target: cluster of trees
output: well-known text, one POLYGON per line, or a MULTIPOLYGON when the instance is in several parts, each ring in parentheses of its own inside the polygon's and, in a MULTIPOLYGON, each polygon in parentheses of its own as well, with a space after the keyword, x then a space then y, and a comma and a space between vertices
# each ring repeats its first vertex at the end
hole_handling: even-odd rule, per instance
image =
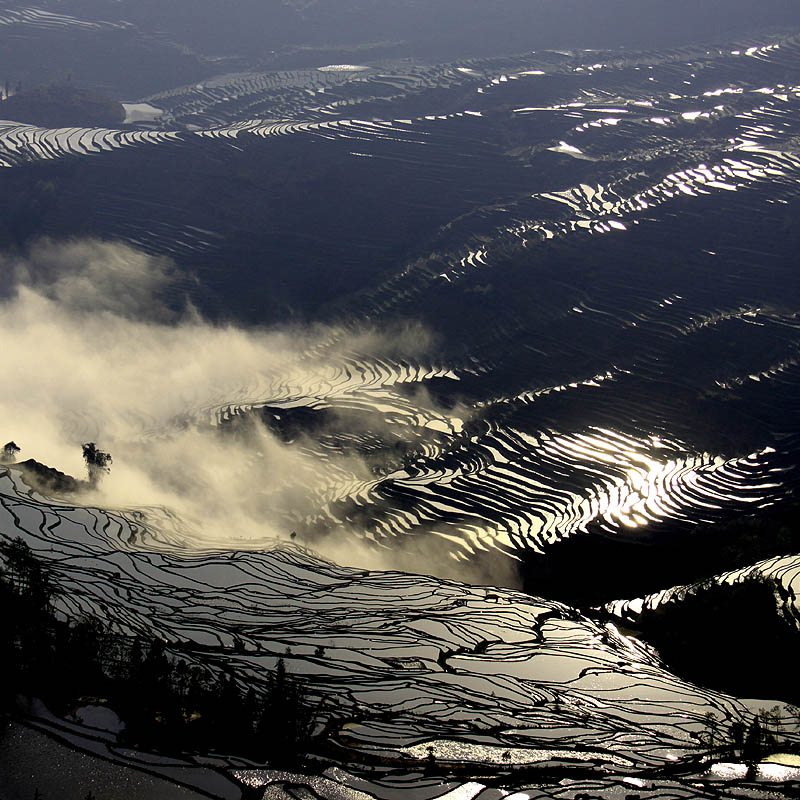
POLYGON ((2 455, 2 463, 13 463, 16 459, 21 449, 14 441, 9 441, 3 446, 2 455))
POLYGON ((793 728, 800 724, 800 708, 789 708, 790 717, 784 718, 779 705, 770 709, 762 708, 748 725, 738 721, 726 726, 717 715, 710 713, 705 716, 705 729, 700 735, 700 740, 710 756, 717 758, 740 759, 753 766, 765 757, 778 751, 787 752, 800 752, 800 741, 796 734, 790 739, 784 732, 784 727, 787 723, 793 728))
POLYGON ((21 448, 12 440, 5 444, 0 452, 0 464, 15 464, 23 473, 35 488, 45 493, 68 494, 83 490, 96 488, 102 478, 110 472, 110 466, 113 460, 111 454, 98 448, 94 442, 90 442, 82 444, 82 452, 88 475, 88 481, 81 481, 33 459, 17 462, 21 448))
POLYGON ((84 704, 105 703, 119 715, 126 727, 120 738, 129 745, 166 752, 214 752, 236 755, 287 769, 298 766, 313 744, 318 709, 311 704, 304 682, 288 673, 282 658, 260 694, 251 688, 245 691, 231 674, 210 668, 207 654, 187 646, 165 645, 161 640, 128 637, 113 632, 96 620, 64 621, 53 612, 54 585, 45 568, 21 539, 0 543, 0 556, 4 564, 0 573, 0 663, 4 664, 6 678, 0 685, 0 714, 14 715, 20 697, 40 697, 55 714, 65 715, 84 704))
POLYGON ((90 442, 82 445, 82 451, 84 460, 87 466, 90 485, 95 486, 104 475, 110 472, 110 465, 113 460, 110 453, 98 449, 94 442, 90 442))

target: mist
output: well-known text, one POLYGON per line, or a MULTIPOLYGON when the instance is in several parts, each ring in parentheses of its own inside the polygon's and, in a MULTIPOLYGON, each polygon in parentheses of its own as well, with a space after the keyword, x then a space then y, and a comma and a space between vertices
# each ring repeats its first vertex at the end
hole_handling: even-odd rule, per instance
MULTIPOLYGON (((343 397, 409 414, 412 425, 421 421, 440 430, 461 422, 437 408, 421 385, 413 392, 396 393, 389 373, 380 382, 344 371, 344 359, 426 359, 436 339, 427 330, 410 323, 382 333, 367 329, 349 330, 334 327, 255 329, 209 323, 184 299, 176 309, 174 285, 183 275, 168 258, 154 258, 125 244, 86 240, 61 243, 43 239, 22 255, 4 255, 0 264, 13 281, 0 308, 0 332, 8 345, 0 355, 0 365, 7 389, 0 401, 3 441, 15 440, 23 449, 21 458, 32 458, 79 478, 86 473, 80 444, 91 440, 114 457, 111 473, 78 498, 81 503, 112 509, 143 511, 156 532, 169 519, 170 537, 149 544, 161 547, 177 531, 183 544, 197 549, 274 547, 275 539, 289 540, 305 518, 324 519, 329 501, 368 491, 378 479, 359 456, 321 452, 304 434, 285 442, 264 425, 257 414, 238 415, 232 430, 218 424, 231 407, 287 403, 329 406, 343 397)), ((364 532, 328 521, 330 532, 313 540, 313 549, 346 565, 428 572, 484 582, 484 569, 453 562, 444 540, 421 536, 408 548, 379 549, 364 541, 364 532)), ((512 568, 502 582, 515 582, 512 568)))

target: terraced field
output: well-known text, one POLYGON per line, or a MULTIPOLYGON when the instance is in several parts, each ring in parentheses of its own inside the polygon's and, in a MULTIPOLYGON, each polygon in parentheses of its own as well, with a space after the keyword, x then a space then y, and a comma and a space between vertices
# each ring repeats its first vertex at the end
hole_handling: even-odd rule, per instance
MULTIPOLYGON (((165 347, 163 374, 142 370, 142 396, 175 383, 167 414, 126 405, 114 436, 87 407, 51 407, 50 429, 75 445, 94 438, 118 454, 168 446, 193 432, 239 440, 254 426, 265 435, 248 443, 238 463, 216 463, 221 483, 246 472, 248 490, 237 495, 251 524, 269 518, 262 535, 245 535, 216 520, 199 525, 158 497, 114 505, 112 487, 86 503, 34 493, 13 465, 0 474, 3 536, 22 535, 56 572, 62 613, 102 615, 125 633, 147 632, 203 650, 204 663, 232 669, 240 683, 259 687, 288 646, 292 669, 349 712, 334 736, 341 763, 323 779, 245 769, 239 778, 279 797, 541 797, 618 796, 632 787, 642 797, 698 797, 670 765, 692 769, 708 713, 728 727, 774 699, 742 701, 676 677, 649 647, 600 619, 633 625, 643 610, 680 602, 695 591, 690 532, 794 503, 799 478, 800 298, 797 259, 800 194, 800 30, 789 28, 654 50, 540 50, 499 57, 375 59, 270 70, 263 57, 197 55, 110 12, 106 23, 90 2, 72 16, 49 9, 0 5, 0 41, 12 27, 22 36, 125 35, 126 52, 168 52, 177 77, 172 88, 120 97, 148 118, 116 128, 43 129, 12 120, 0 121, 0 244, 6 254, 0 288, 7 308, 19 297, 20 263, 35 264, 37 241, 101 240, 171 269, 149 302, 172 321, 154 329, 165 347), (640 576, 641 598, 626 600, 602 561, 587 567, 605 543, 673 555, 640 576), (187 391, 175 343, 193 325, 205 336, 198 348, 230 341, 230 368, 218 349, 219 379, 187 391), (559 601, 592 596, 607 616, 537 596, 535 563, 548 563, 568 539, 580 571, 558 561, 559 601), (529 777, 580 769, 566 784, 529 777), (277 332, 286 347, 279 360, 265 343, 277 332), (286 453, 292 468, 276 468, 276 452, 286 453)), ((715 577, 723 585, 756 578, 774 586, 783 618, 797 624, 798 555, 784 553, 715 577)), ((728 796, 721 776, 704 774, 703 796, 728 796)), ((32 270, 30 292, 56 291, 32 270)), ((756 781, 741 796, 763 796, 756 781)))
MULTIPOLYGON (((514 554, 596 526, 616 534, 670 521, 708 521, 775 501, 794 485, 797 282, 791 252, 791 210, 797 202, 799 86, 783 81, 798 58, 799 40, 791 35, 766 42, 641 54, 632 57, 532 55, 506 61, 389 69, 335 67, 291 73, 236 74, 144 99, 164 111, 156 130, 42 130, 6 122, 0 141, 9 189, 30 173, 55 182, 59 193, 37 222, 37 232, 60 237, 76 232, 127 242, 150 253, 170 256, 201 281, 192 296, 205 312, 272 324, 295 318, 352 324, 403 318, 420 320, 440 336, 432 367, 425 363, 372 362, 355 354, 325 379, 350 399, 328 397, 312 384, 277 392, 268 385, 224 400, 229 412, 294 405, 374 409, 374 391, 408 383, 429 386, 440 406, 464 408, 463 421, 444 424, 435 445, 410 453, 370 488, 358 487, 356 509, 339 495, 325 513, 334 523, 368 513, 367 534, 381 540, 416 532, 447 537, 457 555, 497 547, 514 554), (414 115, 377 117, 375 111, 413 109, 414 115), (213 196, 227 199, 222 214, 213 196)), ((395 437, 413 442, 426 424, 410 397, 390 400, 395 437)), ((318 447, 342 448, 335 435, 318 447)))

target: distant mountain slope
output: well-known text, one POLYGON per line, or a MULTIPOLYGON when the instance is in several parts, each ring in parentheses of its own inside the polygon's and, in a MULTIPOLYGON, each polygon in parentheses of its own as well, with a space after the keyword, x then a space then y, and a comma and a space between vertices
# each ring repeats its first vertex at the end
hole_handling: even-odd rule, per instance
POLYGON ((37 87, 14 94, 0 102, 0 118, 22 122, 49 128, 68 127, 103 127, 119 125, 125 120, 125 112, 122 104, 117 101, 90 90, 77 87, 69 83, 63 83, 37 87))
POLYGON ((606 611, 624 624, 634 628, 659 651, 669 667, 700 683, 739 694, 754 693, 766 685, 775 696, 794 703, 800 703, 796 669, 800 643, 800 608, 797 601, 800 588, 800 554, 772 558, 689 585, 677 586, 636 599, 615 601, 606 605, 606 611))

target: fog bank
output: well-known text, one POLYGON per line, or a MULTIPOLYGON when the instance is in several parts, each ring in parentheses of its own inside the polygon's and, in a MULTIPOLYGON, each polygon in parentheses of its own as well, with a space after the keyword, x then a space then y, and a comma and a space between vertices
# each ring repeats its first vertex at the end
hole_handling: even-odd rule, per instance
MULTIPOLYGON (((327 327, 265 330, 211 324, 188 304, 170 309, 160 298, 181 274, 169 259, 152 257, 121 243, 91 241, 39 242, 24 256, 2 256, 2 267, 15 283, 0 307, 0 333, 9 345, 0 352, 0 366, 8 390, 0 398, 0 439, 16 441, 23 449, 21 458, 33 458, 72 475, 85 476, 81 444, 91 440, 114 457, 111 473, 79 501, 108 508, 148 509, 153 520, 165 520, 195 547, 256 548, 275 538, 288 539, 305 518, 324 519, 328 501, 368 490, 377 479, 360 457, 332 452, 321 459, 319 449, 303 434, 284 442, 264 426, 257 414, 242 416, 234 428, 217 425, 220 408, 294 398, 300 404, 336 404, 337 392, 373 396, 381 407, 394 403, 401 412, 416 404, 420 415, 435 420, 438 412, 425 391, 398 393, 388 377, 379 382, 343 369, 352 360, 424 358, 434 342, 429 333, 413 324, 384 332, 327 327)), ((336 525, 312 547, 342 563, 386 569, 399 568, 469 578, 469 569, 450 560, 445 540, 419 536, 409 551, 379 551, 363 542, 363 532, 336 525)))

